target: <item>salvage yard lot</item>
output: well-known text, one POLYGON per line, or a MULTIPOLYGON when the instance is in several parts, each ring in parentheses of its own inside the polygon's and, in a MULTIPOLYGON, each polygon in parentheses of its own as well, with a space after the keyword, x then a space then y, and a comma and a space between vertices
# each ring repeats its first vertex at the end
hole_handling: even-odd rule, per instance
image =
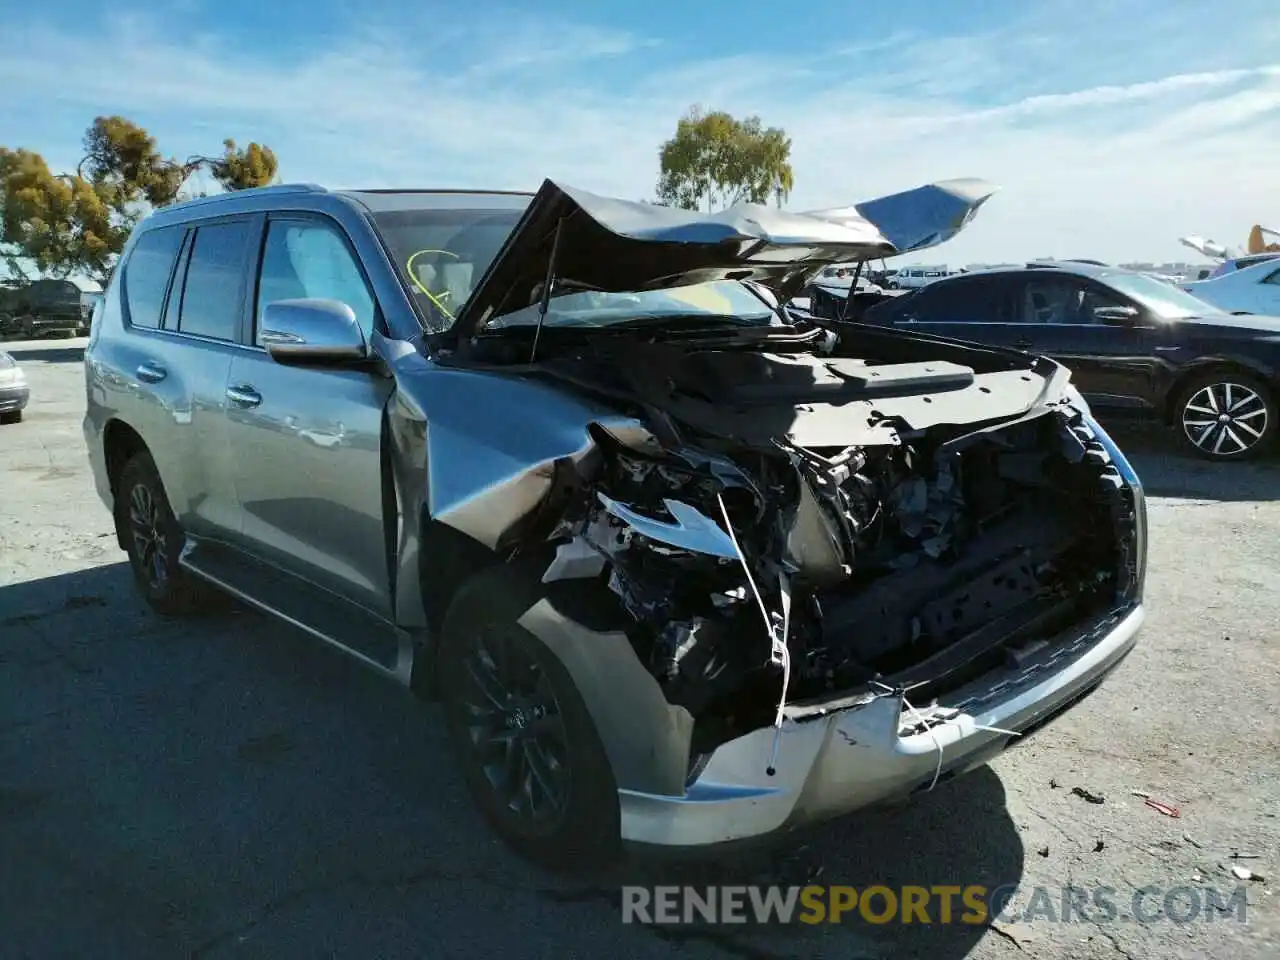
POLYGON ((1115 431, 1149 489, 1151 530, 1148 620, 1137 650, 1099 692, 1029 742, 915 803, 826 825, 772 857, 745 853, 720 863, 630 862, 612 876, 570 880, 542 874, 509 855, 475 814, 452 762, 436 711, 295 631, 243 609, 192 622, 162 621, 137 600, 106 512, 92 490, 79 426, 83 410, 82 340, 4 345, 25 367, 33 394, 24 423, 0 429, 0 925, 5 957, 486 957, 886 957, 1275 958, 1280 950, 1280 461, 1222 467, 1182 458, 1159 431, 1115 431), (1234 888, 1233 863, 1266 877, 1248 884, 1248 923, 1221 916, 1189 922, 1035 922, 974 926, 845 924, 662 930, 621 924, 620 883, 939 884, 1038 887, 1112 887, 1122 910, 1136 888, 1234 888), (1177 820, 1145 805, 1134 790, 1181 809, 1177 820))

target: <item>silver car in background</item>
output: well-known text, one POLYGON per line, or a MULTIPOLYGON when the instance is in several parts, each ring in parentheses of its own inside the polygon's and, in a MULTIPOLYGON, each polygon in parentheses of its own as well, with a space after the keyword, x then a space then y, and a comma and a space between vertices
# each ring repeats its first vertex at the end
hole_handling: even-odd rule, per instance
POLYGON ((1143 616, 1146 514, 1140 481, 1071 387, 1067 370, 1048 360, 921 335, 801 317, 782 307, 826 265, 877 259, 943 242, 963 226, 993 191, 967 180, 806 215, 747 205, 708 215, 600 197, 546 182, 536 194, 264 188, 194 201, 155 212, 136 229, 100 306, 86 353, 86 440, 98 488, 144 596, 163 615, 187 613, 228 592, 330 643, 426 696, 439 698, 467 785, 490 824, 520 852, 543 862, 582 864, 609 858, 622 842, 700 848, 760 836, 926 789, 983 763, 1093 691, 1133 647, 1143 616))
POLYGON ((30 388, 24 372, 16 360, 10 353, 0 350, 0 424, 13 424, 21 421, 30 396, 30 388))

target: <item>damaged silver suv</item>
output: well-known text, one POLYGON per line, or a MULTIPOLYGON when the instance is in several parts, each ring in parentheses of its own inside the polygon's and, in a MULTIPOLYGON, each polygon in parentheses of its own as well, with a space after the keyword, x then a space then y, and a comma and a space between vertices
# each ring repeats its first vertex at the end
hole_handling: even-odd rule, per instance
POLYGON ((327 190, 310 186, 268 187, 193 201, 155 212, 133 232, 86 349, 86 439, 97 482, 143 595, 159 613, 178 615, 228 592, 336 646, 428 697, 438 697, 469 788, 490 824, 521 853, 547 863, 608 858, 622 841, 686 848, 755 837, 921 791, 985 762, 1089 694, 1130 652, 1143 617, 1146 513, 1139 480, 1053 361, 928 336, 814 319, 783 307, 824 266, 921 250, 954 236, 993 191, 979 181, 952 181, 845 208, 800 215, 753 205, 707 215, 599 197, 546 182, 536 194, 327 190))

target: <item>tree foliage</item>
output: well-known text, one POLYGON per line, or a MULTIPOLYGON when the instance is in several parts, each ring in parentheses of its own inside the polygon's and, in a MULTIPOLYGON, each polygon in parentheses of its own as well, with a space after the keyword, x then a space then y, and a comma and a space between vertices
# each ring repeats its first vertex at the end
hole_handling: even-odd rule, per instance
POLYGON ((54 173, 38 152, 0 147, 0 262, 11 276, 27 277, 32 267, 39 275, 59 277, 80 273, 105 283, 134 225, 150 208, 163 207, 180 198, 184 185, 197 170, 204 169, 227 191, 269 184, 276 178, 278 163, 271 149, 253 142, 241 150, 231 138, 224 141, 222 154, 213 157, 195 156, 181 162, 160 152, 155 139, 146 130, 121 116, 97 117, 84 135, 81 160, 74 173, 54 173))
POLYGON ((780 205, 793 189, 794 179, 789 160, 792 143, 781 128, 765 127, 757 115, 740 120, 723 111, 706 112, 696 105, 678 122, 675 135, 660 148, 660 175, 657 187, 658 203, 689 209, 724 207, 737 202, 767 203, 772 198, 780 205))

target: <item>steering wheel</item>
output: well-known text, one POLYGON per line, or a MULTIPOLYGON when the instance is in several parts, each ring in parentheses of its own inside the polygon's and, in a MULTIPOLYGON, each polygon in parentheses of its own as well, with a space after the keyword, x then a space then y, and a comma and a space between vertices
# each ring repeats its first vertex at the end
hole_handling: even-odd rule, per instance
POLYGON ((447 289, 436 291, 429 290, 419 277, 416 269, 422 257, 431 257, 421 263, 436 267, 436 273, 440 274, 439 265, 446 257, 456 261, 460 259, 458 254, 448 250, 427 248, 417 251, 408 257, 405 266, 405 271, 414 287, 429 299, 439 312, 451 322, 456 319, 448 304, 451 292, 447 289))

